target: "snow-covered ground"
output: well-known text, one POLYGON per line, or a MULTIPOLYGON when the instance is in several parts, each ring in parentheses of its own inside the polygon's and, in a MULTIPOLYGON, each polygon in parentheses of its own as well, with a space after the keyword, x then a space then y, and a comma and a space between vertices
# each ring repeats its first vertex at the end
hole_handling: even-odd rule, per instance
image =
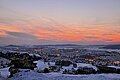
POLYGON ((46 73, 48 74, 39 73, 32 71, 28 72, 23 72, 17 73, 14 77, 7 79, 10 80, 120 80, 120 74, 98 74, 84 75, 72 75, 57 73, 46 73))
MULTIPOLYGON (((15 74, 14 77, 10 78, 7 77, 10 75, 10 74, 8 70, 9 70, 9 67, 7 68, 0 69, 0 80, 7 80, 5 79, 10 80, 120 80, 120 74, 95 74, 83 75, 79 74, 81 75, 75 75, 63 74, 60 72, 43 73, 39 73, 35 70, 24 69, 20 69, 21 72, 15 74)), ((48 62, 41 61, 39 60, 40 61, 36 61, 33 63, 37 63, 37 69, 43 70, 44 68, 48 68, 49 66, 50 65, 55 65, 55 62, 49 62, 49 64, 48 66, 48 62)), ((94 69, 97 70, 97 68, 91 64, 79 63, 77 63, 77 67, 78 65, 77 69, 79 67, 89 67, 94 69)), ((63 69, 70 69, 74 66, 71 65, 67 67, 63 67, 63 69)), ((109 67, 120 68, 120 67, 113 66, 109 66, 109 67)))
MULTIPOLYGON (((45 61, 37 60, 39 61, 34 61, 34 63, 37 63, 37 69, 42 70, 46 69, 44 68, 49 68, 49 65, 50 65, 54 66, 55 64, 55 62, 49 62, 49 64, 48 66, 48 62, 43 62, 45 61)), ((96 70, 97 72, 97 67, 92 65, 93 64, 80 63, 75 63, 77 64, 77 68, 75 69, 78 69, 78 67, 83 67, 92 68, 96 70)), ((69 65, 71 66, 64 66, 61 68, 66 69, 72 69, 73 67, 73 65, 69 65)))
POLYGON ((0 76, 0 80, 4 80, 6 79, 0 76))
POLYGON ((10 75, 9 68, 9 67, 1 69, 0 70, 0 76, 6 78, 10 75))
POLYGON ((37 63, 37 69, 40 70, 44 70, 45 68, 49 68, 47 61, 46 64, 44 61, 38 60, 39 61, 34 61, 34 63, 37 63))
POLYGON ((81 63, 77 63, 77 67, 83 67, 92 68, 97 71, 98 70, 97 67, 92 65, 93 64, 81 63))

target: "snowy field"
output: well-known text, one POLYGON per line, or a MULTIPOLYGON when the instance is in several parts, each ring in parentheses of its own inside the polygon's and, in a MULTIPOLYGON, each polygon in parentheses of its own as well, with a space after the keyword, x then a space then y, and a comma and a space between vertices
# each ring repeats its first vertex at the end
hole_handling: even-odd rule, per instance
POLYGON ((18 73, 13 77, 6 80, 120 80, 120 74, 98 74, 84 75, 72 75, 57 73, 46 73, 48 74, 39 73, 32 71, 28 72, 22 72, 18 73))

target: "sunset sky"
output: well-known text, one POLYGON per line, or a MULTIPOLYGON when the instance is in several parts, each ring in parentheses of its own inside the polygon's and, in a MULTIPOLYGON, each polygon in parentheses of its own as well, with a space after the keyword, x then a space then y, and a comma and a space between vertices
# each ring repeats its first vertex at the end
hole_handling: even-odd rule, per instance
POLYGON ((26 44, 32 44, 30 45, 37 44, 89 44, 116 44, 120 43, 120 0, 0 0, 0 45, 13 44, 21 45, 26 44))

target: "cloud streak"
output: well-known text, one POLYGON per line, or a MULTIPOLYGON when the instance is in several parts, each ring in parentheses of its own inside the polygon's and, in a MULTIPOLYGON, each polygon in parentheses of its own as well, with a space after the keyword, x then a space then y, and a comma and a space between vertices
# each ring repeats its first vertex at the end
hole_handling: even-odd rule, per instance
MULTIPOLYGON (((103 43, 107 42, 108 43, 112 43, 116 42, 119 43, 120 41, 120 31, 119 33, 120 27, 117 26, 119 25, 107 24, 90 24, 92 25, 84 24, 80 24, 78 25, 74 24, 70 24, 60 23, 53 19, 45 17, 34 17, 21 15, 17 15, 16 13, 8 11, 13 15, 9 17, 3 16, 0 15, 0 43, 18 43, 22 44, 22 42, 25 43, 25 41, 29 43, 30 44, 35 44, 42 43, 44 44, 49 43, 47 44, 54 43, 90 43, 98 43, 96 42, 102 43, 103 41, 103 43), (14 15, 15 13, 15 17, 14 15), (10 41, 7 41, 8 40, 10 41)), ((7 12, 6 10, 5 13, 7 12)))

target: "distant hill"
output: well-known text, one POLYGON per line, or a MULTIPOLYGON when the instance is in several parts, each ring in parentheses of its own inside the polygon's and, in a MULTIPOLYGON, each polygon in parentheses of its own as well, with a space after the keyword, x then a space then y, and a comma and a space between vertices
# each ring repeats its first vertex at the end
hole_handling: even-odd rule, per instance
POLYGON ((107 45, 101 48, 108 49, 120 49, 120 44, 116 44, 118 45, 107 45))
POLYGON ((4 46, 7 47, 22 47, 18 45, 6 45, 8 46, 4 46))
POLYGON ((79 46, 81 45, 73 44, 56 44, 54 45, 33 45, 36 46, 41 46, 39 47, 44 46, 79 46))
POLYGON ((47 45, 50 46, 79 46, 81 45, 73 44, 58 44, 54 45, 47 45))

